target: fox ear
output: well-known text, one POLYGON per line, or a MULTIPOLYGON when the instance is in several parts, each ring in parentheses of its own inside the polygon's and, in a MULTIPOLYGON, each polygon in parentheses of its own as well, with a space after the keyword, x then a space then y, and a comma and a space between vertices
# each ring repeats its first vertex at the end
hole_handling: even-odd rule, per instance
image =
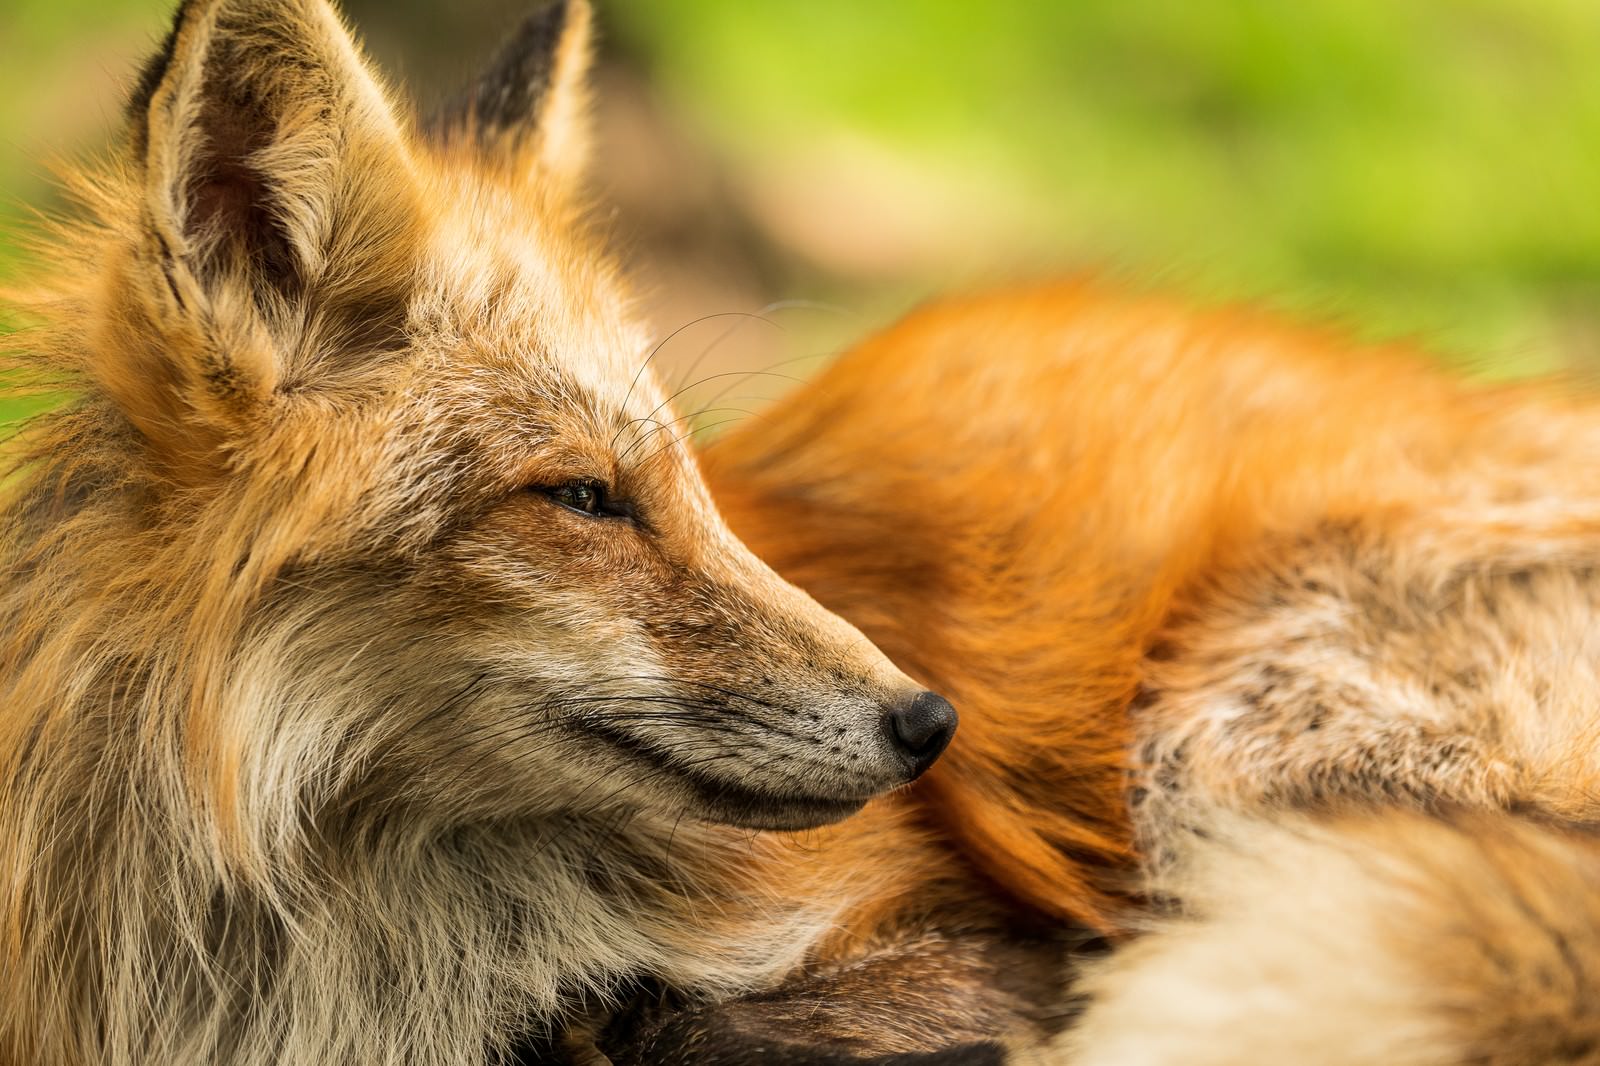
POLYGON ((527 17, 477 82, 442 113, 437 126, 444 139, 471 138, 492 164, 511 171, 517 179, 558 194, 572 191, 585 176, 589 152, 589 74, 593 14, 587 0, 553 0, 527 17))
POLYGON ((340 348, 338 333, 348 334, 360 307, 363 329, 370 331, 373 308, 390 308, 373 286, 404 272, 395 261, 409 170, 398 123, 346 31, 325 0, 185 0, 162 50, 149 64, 129 105, 138 184, 140 242, 131 262, 137 306, 123 309, 124 335, 101 347, 113 353, 100 377, 137 425, 157 435, 195 429, 196 414, 216 414, 218 405, 261 399, 340 348))

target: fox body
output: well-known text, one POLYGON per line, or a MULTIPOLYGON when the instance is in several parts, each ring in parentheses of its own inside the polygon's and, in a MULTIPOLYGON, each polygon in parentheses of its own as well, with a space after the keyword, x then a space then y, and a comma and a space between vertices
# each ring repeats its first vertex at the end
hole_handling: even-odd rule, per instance
POLYGON ((862 345, 774 410, 711 447, 706 468, 731 524, 762 556, 964 707, 962 740, 920 786, 938 823, 1017 897, 1048 900, 1051 885, 1071 884, 1048 861, 1075 855, 1079 875, 1105 869, 1109 851, 1084 850, 1046 818, 1019 827, 994 813, 1019 797, 1077 798, 1054 809, 1084 826, 1117 824, 1103 802, 1124 772, 1143 891, 1167 916, 1121 911, 1124 930, 1144 934, 1078 985, 1086 1016, 1049 1059, 1095 1063, 1593 1062, 1600 1054, 1591 984, 1600 971, 1595 822, 1600 633, 1600 426, 1594 401, 1567 387, 1464 383, 1402 349, 1371 350, 1263 318, 1073 284, 937 303, 862 345))
POLYGON ((1234 311, 1210 312, 1076 284, 933 306, 846 356, 802 394, 711 450, 709 471, 732 522, 769 561, 857 623, 889 652, 970 705, 962 742, 926 784, 955 792, 993 733, 1082 735, 1126 716, 1134 745, 1132 798, 1147 854, 1215 807, 1303 806, 1340 798, 1527 808, 1580 820, 1593 812, 1600 593, 1600 426, 1592 403, 1547 386, 1476 386, 1450 378, 1405 351, 1369 351, 1234 311), (1054 697, 1033 722, 983 711, 981 673, 1016 674, 1043 658, 1054 697), (1035 598, 1055 605, 1033 642, 988 644, 982 613, 1027 615, 1035 598), (927 597, 916 605, 887 597, 887 569, 927 597))

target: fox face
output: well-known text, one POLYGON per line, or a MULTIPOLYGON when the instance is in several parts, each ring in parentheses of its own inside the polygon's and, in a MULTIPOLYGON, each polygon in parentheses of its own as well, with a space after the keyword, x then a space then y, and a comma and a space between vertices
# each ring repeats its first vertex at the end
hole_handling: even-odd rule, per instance
POLYGON ((854 629, 778 578, 727 530, 701 480, 682 420, 648 366, 650 347, 583 222, 581 133, 588 10, 576 0, 555 4, 528 23, 487 77, 425 134, 397 114, 323 0, 194 0, 135 94, 125 180, 102 191, 109 213, 83 368, 116 430, 95 462, 118 465, 124 596, 148 608, 151 631, 179 632, 187 708, 181 744, 201 797, 229 823, 259 821, 291 764, 320 762, 320 803, 377 794, 482 818, 637 807, 744 827, 788 829, 828 823, 923 772, 952 736, 955 712, 900 673, 854 629))

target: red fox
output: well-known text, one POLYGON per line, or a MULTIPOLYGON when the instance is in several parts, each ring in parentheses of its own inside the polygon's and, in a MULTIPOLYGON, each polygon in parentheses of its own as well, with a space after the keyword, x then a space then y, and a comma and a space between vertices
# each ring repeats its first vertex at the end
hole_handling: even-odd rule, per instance
POLYGON ((87 216, 50 237, 11 357, 80 395, 19 439, 0 524, 0 1062, 26 1064, 502 1063, 599 1052, 618 1062, 1356 1062, 1582 1062, 1595 1058, 1594 845, 1589 841, 1600 437, 1590 405, 1533 389, 1465 387, 1416 363, 1250 319, 1066 285, 936 305, 864 344, 796 395, 696 459, 655 377, 617 276, 584 222, 586 6, 562 0, 529 21, 480 85, 429 125, 400 113, 323 0, 188 0, 133 96, 126 139, 108 165, 73 179, 87 216))

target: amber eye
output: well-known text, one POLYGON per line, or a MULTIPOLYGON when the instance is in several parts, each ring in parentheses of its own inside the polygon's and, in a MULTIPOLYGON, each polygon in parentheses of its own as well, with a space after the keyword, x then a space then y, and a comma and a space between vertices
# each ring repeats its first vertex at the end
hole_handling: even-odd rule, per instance
POLYGON ((562 505, 585 514, 597 516, 606 512, 606 489, 601 483, 591 480, 578 480, 551 487, 545 490, 551 498, 562 505))

